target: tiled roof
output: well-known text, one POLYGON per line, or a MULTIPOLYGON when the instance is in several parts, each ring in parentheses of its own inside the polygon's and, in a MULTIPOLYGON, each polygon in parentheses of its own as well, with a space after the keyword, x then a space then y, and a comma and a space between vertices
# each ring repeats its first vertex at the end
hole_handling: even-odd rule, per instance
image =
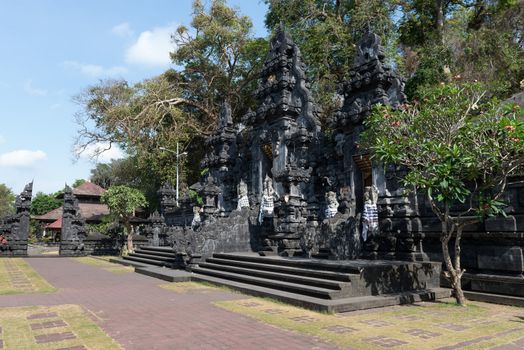
POLYGON ((107 191, 103 188, 93 183, 89 182, 86 182, 81 185, 73 189, 73 194, 76 196, 100 196, 107 191))
POLYGON ((62 225, 62 219, 60 216, 60 218, 50 224, 46 225, 45 228, 50 229, 61 229, 62 225))
MULTIPOLYGON (((81 216, 85 219, 89 221, 96 221, 100 220, 103 215, 109 214, 109 209, 106 204, 92 203, 79 203, 79 207, 81 216)), ((40 216, 34 216, 33 218, 37 220, 46 221, 55 221, 62 218, 63 206, 60 207, 40 216)))
POLYGON ((53 210, 45 214, 37 216, 33 216, 32 218, 37 220, 46 221, 54 221, 62 217, 62 214, 63 208, 61 205, 60 207, 53 210))

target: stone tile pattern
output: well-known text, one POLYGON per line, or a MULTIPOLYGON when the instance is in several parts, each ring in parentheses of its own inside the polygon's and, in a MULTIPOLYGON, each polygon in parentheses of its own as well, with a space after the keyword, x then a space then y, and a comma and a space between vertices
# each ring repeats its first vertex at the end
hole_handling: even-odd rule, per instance
POLYGON ((455 331, 463 331, 469 329, 470 327, 464 325, 448 323, 443 323, 438 325, 440 326, 438 327, 444 328, 448 330, 455 331))
POLYGON ((351 327, 344 326, 340 325, 336 325, 332 326, 324 327, 323 329, 328 331, 331 332, 339 334, 350 333, 357 331, 358 331, 358 329, 351 327))
POLYGON ((383 327, 392 325, 392 324, 386 321, 375 319, 372 319, 368 320, 363 320, 359 322, 374 327, 383 327))
POLYGON ((442 334, 438 333, 429 331, 422 329, 410 329, 404 332, 405 333, 410 334, 410 335, 424 339, 429 339, 440 336, 442 334))
MULTIPOLYGON (((469 346, 486 341, 494 339, 508 335, 517 332, 524 332, 524 328, 516 328, 497 333, 492 335, 484 336, 457 343, 453 345, 441 347, 435 350, 454 350, 469 346)), ((522 350, 521 346, 518 350, 522 350)), ((501 350, 504 348, 499 348, 501 350)), ((524 346, 524 340, 523 343, 524 346)), ((502 345, 505 346, 507 345, 502 345)))
POLYGON ((54 312, 51 312, 47 313, 39 313, 30 315, 26 318, 29 320, 41 319, 48 318, 58 317, 58 314, 54 312))
POLYGON ((317 319, 312 317, 306 316, 298 316, 294 317, 290 317, 289 319, 296 322, 303 323, 308 323, 316 321, 317 319))
POLYGON ((37 335, 34 337, 37 344, 55 342, 57 342, 70 339, 75 339, 76 337, 75 333, 69 332, 63 332, 61 333, 53 333, 47 334, 37 335))
POLYGON ((287 312, 287 311, 279 309, 267 309, 262 311, 266 312, 264 313, 271 314, 282 314, 287 312))
POLYGON ((29 292, 35 289, 32 283, 22 270, 20 270, 11 260, 7 259, 4 262, 5 270, 7 271, 9 278, 12 287, 23 292, 29 292))
MULTIPOLYGON (((259 322, 251 318, 216 307, 212 303, 219 300, 235 300, 246 299, 245 295, 219 290, 207 293, 196 293, 180 294, 158 287, 163 281, 138 274, 115 274, 94 266, 79 263, 69 258, 52 259, 46 258, 31 258, 25 260, 46 280, 59 290, 55 293, 48 293, 5 295, 0 298, 0 307, 25 306, 48 306, 70 304, 76 304, 92 312, 91 317, 103 330, 126 350, 167 350, 178 349, 191 350, 242 349, 305 350, 309 349, 326 350, 339 349, 335 345, 307 335, 302 335, 259 322)), ((53 320, 59 315, 51 313, 34 312, 28 316, 28 323, 41 323, 53 320)), ((53 349, 65 348, 61 343, 55 343, 53 349)), ((56 328, 56 333, 62 333, 71 329, 56 328)), ((81 339, 77 338, 76 347, 81 345, 81 339)), ((263 305, 258 303, 252 307, 263 305)))
POLYGON ((67 326, 67 322, 66 324, 63 320, 53 320, 55 321, 50 321, 39 323, 34 323, 30 325, 32 330, 37 330, 51 328, 62 327, 67 326))
POLYGON ((388 337, 382 336, 376 336, 374 337, 364 338, 365 341, 381 347, 384 348, 390 348, 408 344, 408 342, 388 337))

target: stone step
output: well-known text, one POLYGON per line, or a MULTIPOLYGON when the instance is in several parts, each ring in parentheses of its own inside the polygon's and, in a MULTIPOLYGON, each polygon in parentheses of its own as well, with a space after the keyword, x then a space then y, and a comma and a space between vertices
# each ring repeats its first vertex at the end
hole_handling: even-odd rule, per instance
POLYGON ((156 278, 170 282, 184 282, 191 281, 191 273, 184 270, 177 270, 164 267, 150 266, 140 267, 135 268, 135 272, 141 274, 155 278, 156 278))
POLYGON ((260 256, 244 254, 224 253, 216 253, 212 255, 215 258, 245 261, 252 262, 275 265, 296 267, 316 270, 320 270, 336 272, 341 272, 353 274, 360 274, 361 268, 357 265, 346 265, 336 261, 323 260, 319 259, 291 258, 286 259, 280 257, 260 256))
POLYGON ((314 297, 324 299, 334 299, 342 296, 342 291, 338 291, 330 289, 287 282, 252 276, 248 276, 241 274, 204 268, 199 266, 192 268, 192 272, 202 275, 206 275, 220 278, 226 280, 230 280, 253 285, 266 287, 270 288, 314 297))
POLYGON ((424 301, 433 301, 439 299, 450 297, 450 289, 436 288, 421 291, 375 296, 369 296, 334 299, 333 300, 317 298, 301 294, 235 281, 197 273, 193 273, 191 277, 192 281, 200 281, 228 287, 239 291, 245 294, 262 297, 269 297, 276 300, 315 311, 332 313, 341 312, 345 312, 396 305, 424 301))
POLYGON ((166 257, 171 258, 176 258, 176 254, 173 251, 169 252, 158 251, 142 249, 140 248, 134 251, 134 253, 144 254, 151 255, 166 257))
POLYGON ((148 259, 166 262, 173 263, 175 262, 175 257, 166 257, 157 255, 140 253, 134 252, 136 253, 129 253, 128 257, 129 256, 130 256, 148 259))
POLYGON ((174 253, 173 249, 170 247, 152 246, 142 246, 138 249, 144 250, 160 252, 169 253, 174 253))
POLYGON ((203 268, 229 272, 268 279, 306 285, 335 290, 341 290, 345 288, 350 288, 351 284, 325 279, 308 277, 286 273, 281 273, 240 267, 211 263, 205 262, 198 265, 203 268))
POLYGON ((126 260, 122 258, 110 258, 109 261, 113 263, 117 263, 122 265, 136 267, 144 267, 151 266, 144 263, 136 262, 137 261, 126 260))
POLYGON ((246 268, 284 273, 309 277, 326 279, 343 282, 351 282, 351 278, 359 278, 359 275, 337 272, 322 270, 317 270, 307 269, 289 266, 284 266, 239 260, 215 258, 206 258, 206 262, 217 264, 234 266, 246 268))
POLYGON ((171 264, 164 262, 156 260, 148 259, 139 257, 131 256, 124 256, 123 259, 125 260, 132 261, 136 261, 142 263, 148 264, 149 265, 166 266, 170 266, 171 264))

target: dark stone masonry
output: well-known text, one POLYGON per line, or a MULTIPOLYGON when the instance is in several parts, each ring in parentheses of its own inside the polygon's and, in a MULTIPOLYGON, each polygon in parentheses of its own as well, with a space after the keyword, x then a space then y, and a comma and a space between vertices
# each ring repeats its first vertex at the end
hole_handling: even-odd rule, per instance
POLYGON ((33 183, 32 182, 26 185, 22 193, 16 197, 15 207, 16 211, 14 215, 3 218, 0 218, 0 256, 22 256, 27 255, 27 246, 29 233, 30 213, 33 183))
MULTIPOLYGON (((311 96, 299 48, 282 28, 271 40, 270 49, 259 77, 259 84, 256 94, 258 107, 245 115, 239 123, 233 123, 229 102, 224 102, 216 131, 207 140, 208 152, 202 162, 202 167, 210 169, 200 182, 190 186, 202 197, 202 206, 185 196, 177 203, 173 187, 166 183, 159 191, 161 211, 151 217, 151 225, 146 230, 150 245, 173 247, 181 267, 191 266, 216 253, 239 252, 257 252, 261 255, 279 255, 285 257, 309 257, 336 260, 361 259, 380 259, 418 262, 441 261, 439 235, 440 225, 423 196, 406 195, 398 179, 403 176, 403 169, 392 166, 386 168, 370 160, 369 155, 358 146, 364 122, 374 104, 380 103, 395 107, 407 101, 403 91, 404 81, 388 64, 378 36, 372 33, 365 34, 357 48, 357 53, 347 81, 339 88, 340 109, 328 118, 328 129, 322 131, 319 119, 321 112, 311 96), (363 226, 364 208, 372 208, 378 216, 378 225, 363 226)), ((508 216, 486 220, 483 224, 470 228, 463 240, 463 264, 467 271, 463 278, 467 289, 524 296, 524 260, 522 251, 524 244, 524 187, 520 179, 512 179, 506 194, 508 216)))

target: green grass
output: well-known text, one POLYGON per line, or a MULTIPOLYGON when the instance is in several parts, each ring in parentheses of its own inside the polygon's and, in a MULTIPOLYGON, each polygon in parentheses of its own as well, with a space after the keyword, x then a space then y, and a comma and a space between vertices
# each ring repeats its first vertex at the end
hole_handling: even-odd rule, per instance
POLYGON ((84 257, 77 257, 71 258, 74 260, 83 264, 84 264, 101 268, 109 272, 114 273, 120 274, 121 273, 125 273, 134 272, 134 268, 130 266, 126 266, 119 264, 110 262, 109 259, 114 258, 114 256, 86 256, 84 257))
POLYGON ((22 294, 35 293, 50 293, 55 292, 58 290, 52 286, 44 279, 25 261, 21 258, 2 258, 0 261, 0 295, 22 294), (18 277, 30 282, 30 286, 26 288, 22 288, 16 285, 14 280, 18 277), (8 269, 10 266, 14 270, 10 273, 8 269))
POLYGON ((0 309, 0 323, 2 326, 2 336, 4 344, 4 349, 21 350, 51 350, 82 345, 91 350, 113 350, 122 349, 122 347, 100 329, 85 313, 79 305, 60 305, 48 307, 38 306, 28 307, 6 308, 0 309), (76 335, 76 339, 70 339, 57 342, 36 344, 34 337, 42 334, 61 333, 64 332, 71 332, 76 335), (62 320, 68 325, 64 326, 37 330, 32 330, 30 325, 34 323, 40 323, 55 320, 62 320), (57 313, 58 316, 49 318, 28 320, 29 315, 41 313, 53 313, 57 313))
POLYGON ((519 321, 524 314, 521 308, 471 302, 468 307, 459 307, 451 300, 434 303, 421 303, 416 306, 399 306, 332 315, 307 310, 280 303, 264 298, 250 298, 241 300, 219 301, 214 304, 227 310, 248 316, 268 324, 328 341, 343 347, 348 346, 355 349, 375 349, 380 347, 370 342, 367 338, 381 336, 408 342, 396 348, 410 350, 431 349, 454 344, 488 335, 492 335, 508 330, 517 329, 517 331, 472 345, 463 349, 487 349, 495 345, 504 344, 524 336, 524 321, 519 321), (409 329, 417 329, 440 334, 438 336, 425 339, 406 333, 409 329), (468 328, 460 331, 454 331, 444 328, 446 324, 462 325, 468 328), (333 332, 330 327, 347 327, 351 332, 341 333, 333 332), (379 327, 375 327, 365 322, 387 322, 379 327), (308 318, 307 322, 299 322, 292 319, 298 317, 308 318), (490 324, 482 324, 484 320, 494 321, 490 324))

